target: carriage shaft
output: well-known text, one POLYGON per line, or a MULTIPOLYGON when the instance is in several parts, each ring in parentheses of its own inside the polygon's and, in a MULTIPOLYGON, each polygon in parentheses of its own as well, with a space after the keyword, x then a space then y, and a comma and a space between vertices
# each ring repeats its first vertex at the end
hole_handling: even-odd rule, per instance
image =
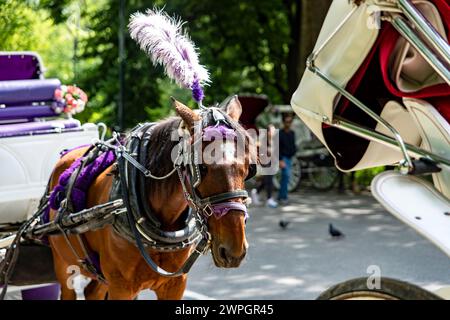
POLYGON ((114 201, 98 205, 91 208, 85 209, 79 212, 64 215, 59 225, 54 220, 42 225, 38 224, 35 225, 25 232, 26 237, 41 237, 45 235, 57 234, 61 232, 61 228, 70 233, 80 233, 88 231, 93 226, 104 223, 107 223, 110 218, 123 206, 123 201, 119 199, 114 201))

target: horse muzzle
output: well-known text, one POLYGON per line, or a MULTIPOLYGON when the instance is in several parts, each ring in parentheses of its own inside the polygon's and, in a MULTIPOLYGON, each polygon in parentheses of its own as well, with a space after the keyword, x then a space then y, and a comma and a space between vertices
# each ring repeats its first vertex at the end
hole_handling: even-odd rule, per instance
POLYGON ((247 246, 246 244, 237 256, 232 250, 231 250, 224 245, 220 244, 218 245, 214 245, 211 249, 214 263, 217 267, 226 268, 235 268, 239 267, 242 261, 245 257, 247 252, 247 246))

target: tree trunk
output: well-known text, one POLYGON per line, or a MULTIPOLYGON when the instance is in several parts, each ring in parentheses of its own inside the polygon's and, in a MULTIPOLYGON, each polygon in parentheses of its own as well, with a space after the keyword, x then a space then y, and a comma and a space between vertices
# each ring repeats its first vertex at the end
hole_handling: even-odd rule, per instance
POLYGON ((291 37, 292 41, 289 47, 288 62, 288 91, 286 96, 284 97, 285 103, 289 103, 292 95, 297 88, 306 66, 306 60, 313 49, 321 28, 322 24, 330 6, 332 0, 297 0, 292 4, 296 7, 292 7, 290 23, 291 31, 291 37))

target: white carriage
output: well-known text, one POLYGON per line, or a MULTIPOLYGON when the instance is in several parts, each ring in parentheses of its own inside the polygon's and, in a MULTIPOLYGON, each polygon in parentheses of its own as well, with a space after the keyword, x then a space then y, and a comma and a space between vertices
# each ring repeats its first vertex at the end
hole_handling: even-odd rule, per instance
MULTIPOLYGON (((45 70, 40 56, 34 52, 0 52, 0 207, 0 255, 14 238, 14 232, 35 212, 40 199, 43 195, 52 170, 60 156, 61 151, 85 144, 89 144, 99 137, 99 129, 97 125, 90 123, 81 125, 80 121, 57 113, 54 107, 54 91, 62 85, 58 79, 45 79, 44 74, 45 70)), ((52 292, 51 288, 41 289, 52 292)))

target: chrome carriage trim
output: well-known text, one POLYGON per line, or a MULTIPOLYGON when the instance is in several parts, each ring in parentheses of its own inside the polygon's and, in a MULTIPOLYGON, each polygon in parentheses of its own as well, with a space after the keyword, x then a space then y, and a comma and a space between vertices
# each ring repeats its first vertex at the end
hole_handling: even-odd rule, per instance
POLYGON ((328 76, 315 66, 313 61, 310 60, 311 56, 308 58, 307 65, 308 69, 326 82, 359 108, 376 121, 390 131, 393 135, 404 157, 404 161, 400 164, 402 168, 404 168, 403 172, 406 173, 413 170, 414 166, 410 156, 409 155, 405 143, 403 139, 397 130, 384 119, 377 114, 367 106, 359 100, 338 84, 335 80, 328 76))
POLYGON ((404 18, 398 15, 388 19, 396 30, 411 44, 430 65, 441 77, 449 86, 450 84, 450 70, 433 52, 420 38, 414 31, 404 18))
MULTIPOLYGON (((386 135, 351 122, 345 119, 341 118, 337 116, 332 122, 325 122, 329 125, 340 129, 365 139, 382 144, 393 149, 398 149, 398 142, 393 138, 386 135)), ((450 159, 448 159, 418 147, 405 143, 406 148, 408 153, 411 157, 418 158, 424 157, 432 160, 433 161, 450 167, 450 159)))
POLYGON ((450 65, 450 47, 447 42, 425 18, 422 14, 410 0, 398 0, 398 5, 405 15, 418 30, 423 34, 426 39, 430 44, 442 57, 446 63, 450 65))
MULTIPOLYGON (((6 248, 10 246, 12 243, 15 237, 15 234, 0 239, 0 249, 6 248)), ((1 258, 0 260, 1 262, 1 258)))

